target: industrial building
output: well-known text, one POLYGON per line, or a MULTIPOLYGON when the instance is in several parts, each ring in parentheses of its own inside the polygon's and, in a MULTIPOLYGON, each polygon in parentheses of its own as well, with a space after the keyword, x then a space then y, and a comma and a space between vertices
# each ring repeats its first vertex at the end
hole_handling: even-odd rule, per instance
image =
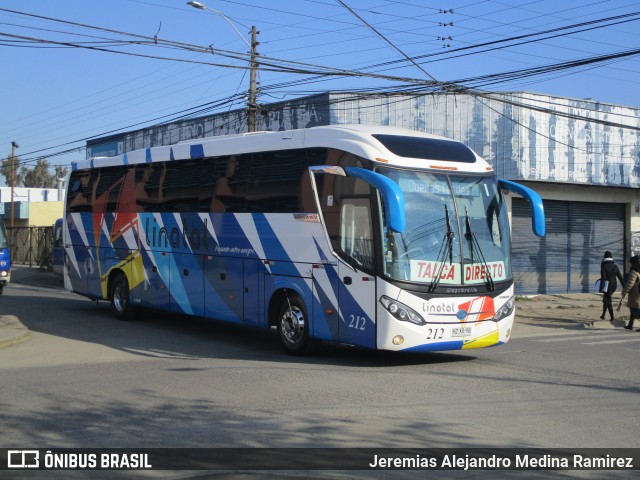
MULTIPOLYGON (((464 142, 490 163, 499 177, 519 182, 536 190, 544 200, 547 222, 547 235, 541 239, 531 234, 529 210, 525 200, 511 194, 507 199, 511 215, 513 235, 513 263, 517 291, 522 294, 591 292, 600 274, 600 263, 604 252, 609 249, 620 266, 627 270, 629 257, 640 252, 640 109, 603 103, 589 99, 575 99, 521 92, 498 93, 479 96, 462 93, 409 93, 377 94, 346 92, 329 92, 285 102, 262 105, 258 120, 258 130, 276 131, 337 124, 367 124, 396 126, 444 136, 464 142)), ((138 149, 172 144, 197 138, 247 132, 246 110, 236 111, 177 121, 87 142, 87 156, 112 156, 138 149)))

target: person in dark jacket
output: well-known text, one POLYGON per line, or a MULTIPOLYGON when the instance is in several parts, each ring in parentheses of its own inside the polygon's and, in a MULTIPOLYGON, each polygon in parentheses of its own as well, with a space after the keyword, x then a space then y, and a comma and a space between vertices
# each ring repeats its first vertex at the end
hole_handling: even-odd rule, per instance
POLYGON ((610 315, 610 322, 615 321, 612 302, 612 294, 617 290, 617 278, 624 286, 624 281, 618 266, 616 264, 613 259, 610 251, 605 251, 603 259, 601 263, 601 272, 599 292, 603 293, 602 304, 603 302, 602 313, 600 319, 604 320, 606 311, 608 310, 610 315))
POLYGON ((622 299, 629 293, 627 305, 630 311, 630 319, 628 324, 623 328, 630 330, 633 328, 634 320, 640 318, 640 291, 639 287, 640 283, 640 256, 634 255, 630 260, 631 266, 628 278, 622 292, 622 299))

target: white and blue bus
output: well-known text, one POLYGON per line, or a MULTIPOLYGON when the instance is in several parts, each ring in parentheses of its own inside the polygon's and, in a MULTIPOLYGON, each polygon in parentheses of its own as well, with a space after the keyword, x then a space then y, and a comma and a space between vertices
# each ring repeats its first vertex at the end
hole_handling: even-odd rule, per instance
POLYGON ((90 299, 109 300, 115 317, 129 320, 146 308, 211 318, 264 328, 276 328, 282 345, 290 353, 304 353, 320 340, 369 348, 402 351, 430 351, 480 348, 508 342, 514 319, 514 285, 511 261, 510 225, 503 190, 514 191, 531 201, 534 232, 544 236, 544 212, 539 195, 522 185, 498 179, 491 166, 462 143, 409 130, 387 127, 343 125, 284 131, 222 136, 129 152, 116 157, 95 158, 73 164, 67 190, 64 221, 65 287, 90 299))

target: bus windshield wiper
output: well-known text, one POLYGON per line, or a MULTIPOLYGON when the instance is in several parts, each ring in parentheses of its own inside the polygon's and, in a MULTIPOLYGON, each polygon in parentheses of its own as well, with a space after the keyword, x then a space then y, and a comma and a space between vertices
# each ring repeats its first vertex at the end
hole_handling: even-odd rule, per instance
POLYGON ((474 254, 477 254, 479 260, 483 265, 487 287, 489 291, 494 291, 494 282, 491 275, 489 267, 485 259, 478 241, 475 234, 472 230, 469 216, 467 208, 465 206, 465 211, 466 219, 465 223, 466 227, 465 238, 470 244, 471 256, 471 264, 475 263, 474 254))
POLYGON ((450 266, 453 262, 453 242, 454 234, 451 225, 447 206, 445 203, 445 216, 447 231, 443 239, 444 240, 441 247, 436 260, 436 265, 439 264, 439 267, 436 276, 431 283, 429 289, 430 293, 434 292, 439 285, 447 254, 448 253, 450 266))

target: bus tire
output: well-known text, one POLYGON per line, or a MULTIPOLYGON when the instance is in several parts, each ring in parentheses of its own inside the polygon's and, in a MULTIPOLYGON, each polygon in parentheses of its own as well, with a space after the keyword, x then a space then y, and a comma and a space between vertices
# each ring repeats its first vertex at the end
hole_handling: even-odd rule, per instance
POLYGON ((113 279, 111 283, 110 296, 111 308, 114 315, 118 320, 130 320, 136 317, 138 312, 138 308, 132 305, 131 306, 128 282, 125 275, 119 272, 113 279))
POLYGON ((300 355, 308 353, 312 350, 313 342, 309 335, 309 327, 307 311, 303 301, 298 295, 294 294, 287 297, 282 305, 277 320, 277 331, 282 345, 288 354, 300 355))

